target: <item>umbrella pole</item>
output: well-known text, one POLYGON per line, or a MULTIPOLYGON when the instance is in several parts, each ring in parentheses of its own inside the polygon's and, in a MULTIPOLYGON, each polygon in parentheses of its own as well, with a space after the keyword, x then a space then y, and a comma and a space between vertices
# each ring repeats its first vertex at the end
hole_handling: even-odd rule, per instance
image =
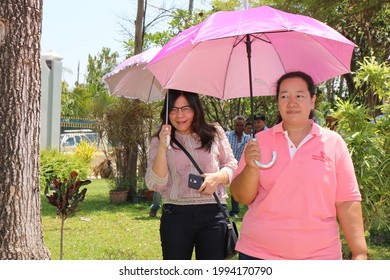
MULTIPOLYGON (((252 78, 251 63, 251 46, 250 35, 246 33, 246 40, 245 42, 247 51, 249 74, 250 95, 251 114, 252 124, 252 137, 255 138, 254 123, 254 115, 253 94, 252 78)), ((265 164, 260 163, 258 160, 255 160, 256 165, 260 168, 264 169, 269 168, 273 166, 276 160, 276 153, 274 150, 272 153, 272 158, 270 162, 265 164)))
POLYGON ((169 105, 168 107, 169 97, 169 89, 167 92, 166 110, 165 123, 167 126, 168 122, 168 111, 169 105))
MULTIPOLYGON (((168 124, 168 111, 169 105, 168 107, 169 97, 169 90, 167 91, 166 106, 166 111, 165 122, 167 126, 168 124)), ((172 148, 170 146, 170 139, 171 139, 170 135, 167 135, 166 137, 167 147, 168 149, 172 148)))
POLYGON ((253 94, 252 76, 251 63, 251 46, 250 35, 248 34, 246 34, 246 41, 245 41, 247 53, 248 61, 249 78, 250 96, 251 115, 252 131, 252 137, 255 138, 254 121, 254 113, 253 94))

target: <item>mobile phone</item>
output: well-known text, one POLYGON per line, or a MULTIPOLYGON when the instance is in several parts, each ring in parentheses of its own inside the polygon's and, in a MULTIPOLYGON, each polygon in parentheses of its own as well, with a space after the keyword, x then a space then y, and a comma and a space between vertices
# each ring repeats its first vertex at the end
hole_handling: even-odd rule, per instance
POLYGON ((193 174, 189 174, 188 185, 191 188, 195 189, 199 189, 203 182, 204 178, 198 175, 193 174))

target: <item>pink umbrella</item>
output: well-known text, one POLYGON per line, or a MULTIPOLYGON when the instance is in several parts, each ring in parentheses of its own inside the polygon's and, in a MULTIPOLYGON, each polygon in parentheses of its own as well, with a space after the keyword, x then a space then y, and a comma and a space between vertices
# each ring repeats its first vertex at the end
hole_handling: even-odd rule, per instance
POLYGON ((182 32, 168 42, 147 66, 160 82, 164 88, 171 88, 191 91, 224 99, 253 96, 271 95, 275 94, 275 84, 278 78, 288 71, 302 71, 312 76, 313 80, 318 83, 339 75, 350 72, 350 63, 355 44, 327 25, 310 17, 288 13, 265 6, 256 8, 234 11, 224 11, 215 13, 201 23, 182 32))
MULTIPOLYGON (((339 75, 350 72, 350 63, 355 44, 327 25, 312 18, 288 13, 265 6, 256 8, 243 10, 216 12, 201 23, 182 32, 169 41, 147 66, 160 82, 164 88, 171 88, 195 92, 224 99, 243 97, 251 97, 252 125, 253 123, 253 96, 271 95, 275 94, 275 85, 278 78, 288 71, 302 71, 312 76, 313 80, 318 83, 339 75)), ((263 168, 272 166, 276 158, 275 151, 271 162, 265 165, 257 164, 263 168)))
POLYGON ((166 91, 162 89, 160 82, 155 78, 154 74, 150 72, 150 70, 145 68, 146 64, 152 60, 153 58, 161 49, 160 47, 154 47, 127 59, 120 64, 111 72, 103 76, 103 80, 110 95, 123 96, 129 98, 139 99, 146 102, 151 102, 161 100, 165 97, 166 91))

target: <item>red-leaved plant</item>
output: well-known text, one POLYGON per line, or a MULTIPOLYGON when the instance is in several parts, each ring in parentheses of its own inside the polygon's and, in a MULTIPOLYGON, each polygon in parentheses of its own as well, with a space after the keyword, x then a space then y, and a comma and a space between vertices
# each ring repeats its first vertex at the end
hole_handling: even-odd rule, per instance
POLYGON ((63 251, 63 235, 64 223, 67 218, 73 216, 77 209, 79 203, 83 201, 85 197, 87 190, 88 189, 84 188, 80 191, 80 187, 91 183, 91 181, 89 180, 82 181, 77 179, 78 175, 77 171, 71 171, 69 179, 65 178, 61 183, 61 179, 53 179, 50 184, 47 184, 45 190, 45 194, 50 204, 56 207, 57 213, 61 219, 61 226, 60 249, 60 258, 62 261, 63 251))

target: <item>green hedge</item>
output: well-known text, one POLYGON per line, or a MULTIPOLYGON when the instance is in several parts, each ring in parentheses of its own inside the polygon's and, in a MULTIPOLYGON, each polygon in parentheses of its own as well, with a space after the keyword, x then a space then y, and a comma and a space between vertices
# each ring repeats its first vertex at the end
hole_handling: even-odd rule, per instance
POLYGON ((52 150, 42 150, 40 156, 40 178, 41 188, 45 187, 47 183, 56 178, 64 179, 68 177, 71 171, 77 171, 81 180, 85 180, 89 174, 90 170, 90 162, 75 154, 69 154, 61 153, 54 149, 52 150))

